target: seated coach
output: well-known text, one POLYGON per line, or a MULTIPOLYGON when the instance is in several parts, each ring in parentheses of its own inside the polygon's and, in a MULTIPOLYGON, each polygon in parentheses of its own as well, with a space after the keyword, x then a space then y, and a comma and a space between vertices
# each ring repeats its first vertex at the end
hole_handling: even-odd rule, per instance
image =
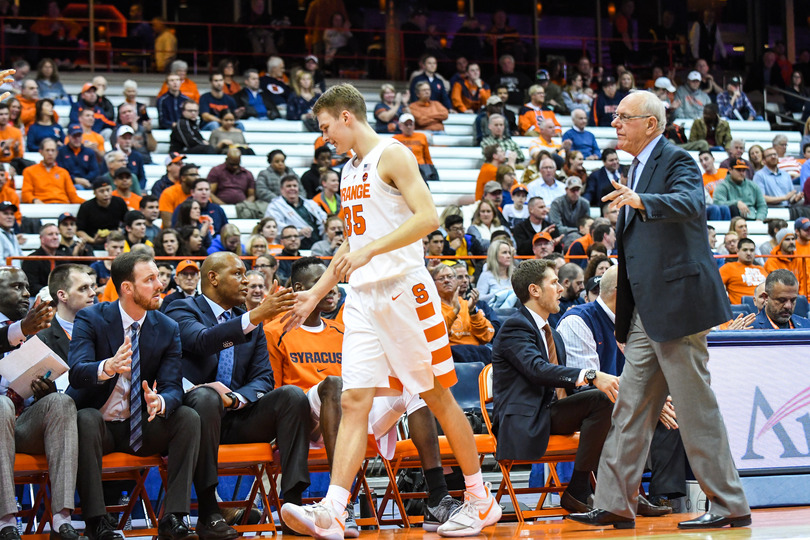
POLYGON ((794 313, 798 296, 799 283, 796 277, 790 270, 778 269, 770 273, 765 280, 765 301, 764 308, 759 311, 752 325, 752 329, 799 329, 810 328, 810 320, 794 313))

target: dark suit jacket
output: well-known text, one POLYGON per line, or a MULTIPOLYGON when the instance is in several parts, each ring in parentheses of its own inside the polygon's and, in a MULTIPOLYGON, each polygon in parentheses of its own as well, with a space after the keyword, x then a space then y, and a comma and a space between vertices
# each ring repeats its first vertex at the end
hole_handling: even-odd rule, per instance
MULTIPOLYGON (((237 108, 244 107, 245 111, 243 118, 259 117, 255 108, 249 104, 248 88, 243 88, 233 96, 237 104, 237 108)), ((262 98, 263 103, 267 110, 266 118, 273 120, 280 118, 280 114, 274 100, 266 90, 260 89, 259 92, 262 98)))
MULTIPOLYGON (((514 226, 512 232, 515 239, 517 255, 533 256, 532 239, 536 233, 529 219, 524 219, 514 226)), ((550 233, 553 238, 557 238, 561 234, 556 228, 550 233)), ((548 227, 553 224, 545 219, 542 224, 542 229, 548 227)))
POLYGON ((52 318, 50 327, 40 331, 37 334, 41 341, 49 347, 61 358, 66 362, 68 361, 68 355, 70 343, 70 339, 57 320, 52 318))
MULTIPOLYGON (((186 294, 181 290, 179 289, 165 296, 159 310, 163 313, 166 313, 168 309, 173 302, 187 298, 186 294)), ((199 294, 195 293, 195 298, 199 294)))
MULTIPOLYGON (((752 325, 752 329, 761 329, 770 330, 774 329, 763 308, 757 315, 752 325)), ((801 329, 810 328, 810 321, 806 318, 793 314, 790 319, 795 329, 801 329)))
POLYGON ((706 239, 706 222, 702 175, 693 158, 684 150, 661 138, 653 150, 637 182, 636 191, 645 207, 644 215, 631 208, 626 221, 624 209, 620 211, 617 226, 617 243, 619 264, 616 318, 616 337, 619 342, 626 342, 633 310, 637 309, 648 337, 657 342, 669 341, 706 330, 732 318, 729 302, 706 239))
POLYGON ((255 402, 274 388, 274 378, 270 363, 265 334, 261 325, 245 335, 241 325, 241 316, 245 311, 234 307, 232 320, 218 324, 204 294, 192 299, 176 301, 171 304, 166 314, 179 323, 182 346, 182 362, 183 376, 196 385, 215 381, 219 359, 219 352, 228 347, 235 347, 232 381, 229 388, 242 396, 250 403, 255 402))
MULTIPOLYGON (((101 362, 113 356, 124 341, 124 334, 118 301, 100 303, 83 309, 77 313, 68 354, 70 388, 66 391, 76 402, 77 409, 88 408, 100 408, 105 404, 112 392, 118 379, 118 375, 106 381, 98 380, 98 367, 101 362)), ((141 380, 151 385, 157 380, 157 392, 164 398, 166 416, 171 415, 182 403, 183 396, 181 366, 181 352, 179 330, 176 323, 158 311, 148 311, 139 335, 140 367, 141 380)))
MULTIPOLYGON (((583 196, 590 202, 591 206, 600 206, 605 203, 600 199, 605 195, 615 190, 611 184, 606 170, 604 166, 591 173, 588 177, 586 190, 583 196)), ((621 166, 618 173, 622 174, 621 166)))
POLYGON ((573 391, 581 369, 565 367, 565 345, 559 334, 552 329, 559 365, 550 364, 540 330, 526 307, 522 306, 518 312, 505 321, 495 339, 492 353, 494 410, 493 423, 497 438, 496 459, 530 460, 542 457, 547 447, 550 433, 550 414, 548 408, 555 395, 555 388, 560 387, 573 391))

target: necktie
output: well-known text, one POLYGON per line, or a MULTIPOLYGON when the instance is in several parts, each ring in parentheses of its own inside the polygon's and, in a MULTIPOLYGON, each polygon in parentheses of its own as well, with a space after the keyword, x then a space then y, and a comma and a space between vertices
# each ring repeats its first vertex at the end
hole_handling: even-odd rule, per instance
MULTIPOLYGON (((636 171, 640 161, 635 157, 632 162, 630 170, 628 172, 628 184, 627 184, 630 189, 635 190, 636 178, 636 171)), ((630 215, 631 207, 627 206, 623 208, 624 212, 625 224, 630 219, 630 215)))
MULTIPOLYGON (((556 347, 550 327, 547 322, 542 329, 544 333, 547 345, 548 358, 549 364, 559 365, 559 363, 556 351, 556 347)), ((558 401, 568 396, 566 392, 563 388, 555 388, 555 391, 558 401)))
MULTIPOLYGON (((234 356, 234 347, 229 347, 220 351, 216 380, 227 386, 230 385, 232 379, 234 356)), ((221 322, 227 322, 231 317, 230 311, 226 311, 220 316, 221 322)))
POLYGON ((133 322, 130 328, 131 352, 131 377, 130 400, 130 446, 135 453, 141 448, 143 439, 142 426, 142 410, 140 374, 140 358, 138 338, 139 323, 133 322))

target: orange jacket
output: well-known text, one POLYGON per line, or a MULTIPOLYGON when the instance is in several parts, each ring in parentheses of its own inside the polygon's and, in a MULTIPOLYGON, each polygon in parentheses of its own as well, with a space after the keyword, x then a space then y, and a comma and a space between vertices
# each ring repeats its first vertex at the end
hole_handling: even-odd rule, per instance
POLYGON ((451 91, 451 101, 454 109, 462 113, 471 110, 476 113, 485 106, 487 100, 491 95, 491 90, 486 83, 482 82, 483 86, 479 88, 469 81, 465 79, 455 82, 451 91))
POLYGON ((85 200, 78 196, 75 187, 68 171, 56 165, 49 170, 40 162, 23 170, 22 203, 33 203, 36 198, 45 204, 56 203, 81 203, 85 200))
POLYGON ((15 205, 18 209, 15 213, 15 219, 20 224, 22 217, 20 210, 20 203, 19 198, 16 192, 14 178, 12 177, 6 172, 5 174, 7 179, 0 192, 0 202, 9 202, 15 205))
POLYGON ((518 121, 518 128, 521 135, 525 135, 527 131, 533 129, 539 132, 539 123, 540 119, 551 119, 555 125, 555 135, 561 135, 561 126, 553 111, 536 110, 529 107, 524 107, 524 110, 520 114, 518 121))
POLYGON ((20 130, 9 123, 2 129, 0 129, 0 142, 4 143, 0 152, 0 162, 9 163, 12 159, 24 157, 25 147, 22 134, 20 130))
POLYGON ((495 180, 498 167, 490 163, 485 162, 480 169, 476 187, 475 196, 476 201, 483 199, 483 193, 484 187, 487 182, 495 180))
MULTIPOLYGON (((187 78, 181 82, 180 93, 191 99, 197 103, 199 103, 200 95, 197 85, 191 79, 187 78)), ((166 82, 164 82, 159 91, 157 98, 168 92, 168 87, 166 82)))
POLYGON ((448 331, 450 345, 457 345, 461 344, 474 345, 482 345, 490 342, 494 335, 494 329, 491 323, 485 317, 482 310, 478 310, 475 314, 470 315, 467 301, 463 298, 459 298, 460 309, 457 315, 455 314, 452 306, 442 302, 441 306, 443 315, 448 331))

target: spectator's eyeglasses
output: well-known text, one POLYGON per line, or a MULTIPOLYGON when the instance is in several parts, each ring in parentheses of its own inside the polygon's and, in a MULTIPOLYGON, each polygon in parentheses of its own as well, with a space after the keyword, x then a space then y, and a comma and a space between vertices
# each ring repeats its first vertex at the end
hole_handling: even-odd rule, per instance
POLYGON ((463 226, 453 226, 448 229, 448 230, 454 232, 463 232, 464 229, 463 226))
POLYGON ((617 120, 622 124, 626 123, 630 120, 650 117, 651 115, 633 115, 633 116, 622 114, 615 113, 612 115, 613 121, 617 120))
POLYGON ((456 279, 457 279, 455 275, 445 275, 443 276, 439 276, 435 278, 434 277, 434 281, 439 282, 448 281, 452 281, 456 279))

